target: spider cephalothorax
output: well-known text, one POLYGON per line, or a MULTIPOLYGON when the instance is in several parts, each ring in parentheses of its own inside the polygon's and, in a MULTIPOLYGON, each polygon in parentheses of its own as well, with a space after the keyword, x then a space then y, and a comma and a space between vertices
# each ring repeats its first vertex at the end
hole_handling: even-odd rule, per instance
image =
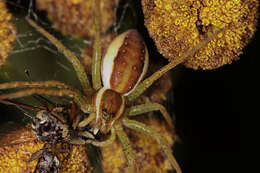
POLYGON ((97 109, 96 110, 96 121, 94 129, 94 133, 97 133, 100 129, 102 133, 108 133, 111 128, 111 127, 115 121, 121 117, 124 112, 125 108, 125 99, 118 93, 110 89, 101 88, 94 96, 93 101, 97 109))
POLYGON ((224 29, 220 29, 216 32, 213 32, 206 38, 201 41, 197 46, 190 49, 185 52, 180 52, 180 57, 176 59, 160 69, 151 76, 143 81, 142 80, 148 68, 148 52, 144 41, 139 33, 135 30, 130 30, 123 33, 114 39, 108 48, 102 60, 101 57, 100 26, 100 5, 98 0, 95 0, 94 10, 95 14, 95 30, 94 49, 92 61, 92 87, 82 65, 75 55, 65 47, 55 38, 31 20, 27 19, 30 24, 57 46, 60 51, 62 51, 72 64, 76 72, 82 88, 83 93, 76 89, 66 84, 56 81, 32 82, 15 82, 0 84, 0 89, 17 88, 29 88, 24 90, 0 95, 0 100, 17 98, 34 94, 64 97, 69 97, 74 100, 78 107, 84 114, 85 118, 75 126, 81 129, 87 126, 91 126, 91 130, 96 134, 99 130, 103 134, 111 134, 105 141, 99 141, 92 139, 86 139, 78 141, 70 140, 70 143, 79 144, 91 143, 93 145, 102 147, 111 144, 117 137, 123 147, 128 165, 128 173, 133 173, 135 170, 135 158, 131 144, 126 134, 123 129, 123 126, 146 134, 154 138, 160 145, 163 152, 164 152, 173 168, 179 173, 181 173, 180 167, 172 154, 172 150, 164 137, 155 130, 145 124, 130 119, 131 117, 148 112, 159 110, 162 114, 170 127, 174 128, 171 118, 164 106, 157 103, 149 103, 132 106, 134 100, 138 97, 159 78, 168 71, 191 56, 201 48, 205 46, 224 29))

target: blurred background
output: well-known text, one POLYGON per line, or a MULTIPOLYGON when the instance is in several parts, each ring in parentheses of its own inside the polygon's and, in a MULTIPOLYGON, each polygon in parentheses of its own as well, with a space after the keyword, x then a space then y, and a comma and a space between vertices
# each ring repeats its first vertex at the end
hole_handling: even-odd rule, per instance
MULTIPOLYGON (((247 89, 252 86, 257 74, 253 71, 252 67, 255 62, 257 54, 255 54, 259 48, 260 41, 258 28, 255 36, 250 43, 244 50, 238 61, 234 61, 231 65, 226 65, 215 70, 208 71, 188 69, 180 66, 171 73, 178 73, 178 78, 173 81, 173 88, 167 96, 168 100, 166 104, 168 109, 176 118, 175 122, 178 134, 181 140, 174 148, 174 152, 184 173, 199 172, 232 172, 239 171, 240 167, 238 165, 241 161, 241 144, 242 116, 248 116, 242 113, 248 93, 247 89)), ((0 124, 18 119, 16 116, 23 113, 11 106, 0 104, 0 124)), ((142 20, 137 24, 137 28, 147 34, 147 32, 143 25, 142 20)))

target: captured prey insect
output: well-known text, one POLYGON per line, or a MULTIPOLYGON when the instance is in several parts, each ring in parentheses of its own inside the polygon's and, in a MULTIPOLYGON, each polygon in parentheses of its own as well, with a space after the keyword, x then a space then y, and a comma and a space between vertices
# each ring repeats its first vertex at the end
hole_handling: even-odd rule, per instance
POLYGON ((201 48, 205 46, 223 30, 217 31, 201 41, 196 47, 192 48, 186 52, 182 53, 180 57, 170 62, 146 79, 142 81, 148 68, 149 57, 147 48, 140 34, 135 30, 129 30, 121 34, 114 39, 109 46, 104 57, 101 57, 100 26, 100 0, 95 0, 94 13, 95 11, 95 30, 94 49, 92 65, 92 87, 82 65, 76 56, 69 50, 65 47, 54 37, 30 19, 26 19, 34 28, 50 40, 66 57, 72 63, 82 87, 83 93, 67 84, 57 81, 21 82, 13 82, 0 84, 0 89, 5 89, 14 88, 18 89, 27 88, 23 90, 0 95, 0 100, 19 98, 35 94, 52 96, 67 97, 71 98, 77 105, 80 110, 85 114, 86 118, 76 124, 76 128, 83 128, 90 125, 94 136, 98 133, 106 135, 110 134, 109 138, 103 141, 91 139, 83 140, 70 140, 71 143, 78 144, 90 143, 96 146, 103 147, 111 144, 117 137, 122 145, 128 165, 128 173, 133 173, 135 170, 135 157, 129 139, 123 129, 123 126, 148 135, 155 139, 160 145, 162 150, 167 157, 170 163, 177 173, 181 173, 181 169, 172 153, 172 151, 165 138, 152 128, 140 122, 130 119, 131 117, 148 112, 159 110, 162 114, 170 127, 174 128, 171 117, 163 105, 156 103, 150 103, 132 106, 134 100, 138 97, 159 78, 168 71, 188 58, 201 48))
MULTIPOLYGON (((73 104, 70 106, 66 105, 58 106, 53 108, 49 107, 35 107, 6 100, 1 100, 2 103, 16 106, 20 108, 26 108, 37 112, 36 116, 32 119, 31 127, 29 123, 25 128, 23 127, 17 129, 4 137, 0 141, 0 151, 1 155, 0 160, 0 171, 5 172, 9 172, 13 170, 20 172, 24 172, 55 173, 59 173, 63 170, 67 170, 65 165, 68 165, 64 162, 75 159, 70 156, 76 154, 72 152, 78 149, 80 146, 71 145, 70 141, 84 138, 94 138, 94 136, 87 132, 76 132, 73 128, 73 123, 68 122, 75 119, 75 113, 73 104), (15 166, 15 168, 9 164, 11 162, 18 162, 15 166), (19 150, 15 157, 12 153, 17 149, 19 150), (37 159, 37 165, 31 162, 37 159), (5 161, 4 157, 10 158, 5 161)), ((83 159, 85 163, 88 160, 87 157, 83 159)), ((88 165, 84 164, 82 167, 87 168, 88 165)), ((76 162, 75 164, 80 164, 80 162, 76 162)), ((80 157, 76 160, 80 161, 80 157)))
POLYGON ((46 148, 44 148, 34 153, 30 159, 28 160, 29 162, 35 159, 39 159, 37 164, 36 166, 36 170, 35 168, 34 173, 37 171, 40 173, 59 173, 60 171, 60 162, 57 156, 56 155, 49 151, 48 152, 46 148))

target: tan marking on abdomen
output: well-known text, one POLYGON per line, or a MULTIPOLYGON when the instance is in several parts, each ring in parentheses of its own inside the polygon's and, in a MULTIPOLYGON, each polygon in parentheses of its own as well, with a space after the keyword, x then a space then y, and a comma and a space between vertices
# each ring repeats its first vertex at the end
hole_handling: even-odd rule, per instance
POLYGON ((115 59, 114 60, 114 66, 112 74, 110 81, 111 89, 118 92, 122 94, 126 93, 133 89, 137 82, 143 71, 144 64, 145 58, 145 46, 144 42, 139 34, 136 30, 131 30, 126 36, 122 45, 119 49, 118 53, 115 59))

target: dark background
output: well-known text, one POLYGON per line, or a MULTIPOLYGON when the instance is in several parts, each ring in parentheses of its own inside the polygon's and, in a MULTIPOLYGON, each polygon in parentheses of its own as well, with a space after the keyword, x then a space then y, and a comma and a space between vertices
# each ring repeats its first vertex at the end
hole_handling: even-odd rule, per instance
MULTIPOLYGON (((181 142, 175 146, 175 153, 184 173, 199 172, 238 172, 240 169, 241 157, 241 141, 242 111, 246 101, 247 90, 255 82, 254 73, 250 73, 257 57, 256 53, 260 43, 259 32, 257 30, 255 37, 245 49, 243 54, 238 61, 234 61, 231 65, 227 65, 212 71, 193 70, 184 68, 180 68, 180 77, 174 85, 173 93, 174 99, 174 113, 176 117, 176 125, 178 134, 181 138, 181 142)), ((2 122, 8 120, 12 120, 8 117, 10 110, 7 106, 0 104, 0 113, 2 122)))
POLYGON ((253 88, 257 82, 259 71, 257 66, 257 62, 260 41, 259 34, 259 25, 258 30, 250 44, 243 50, 243 54, 238 61, 234 61, 231 65, 226 65, 213 71, 204 71, 200 70, 196 71, 189 69, 183 69, 180 78, 174 87, 174 104, 176 119, 176 124, 178 133, 182 140, 182 144, 177 144, 176 148, 179 160, 184 173, 199 172, 241 172, 242 163, 246 159, 242 156, 241 145, 241 134, 242 126, 245 126, 245 121, 243 125, 242 120, 250 116, 257 116, 256 114, 250 115, 250 109, 244 107, 254 101, 252 99, 258 90, 253 88))

